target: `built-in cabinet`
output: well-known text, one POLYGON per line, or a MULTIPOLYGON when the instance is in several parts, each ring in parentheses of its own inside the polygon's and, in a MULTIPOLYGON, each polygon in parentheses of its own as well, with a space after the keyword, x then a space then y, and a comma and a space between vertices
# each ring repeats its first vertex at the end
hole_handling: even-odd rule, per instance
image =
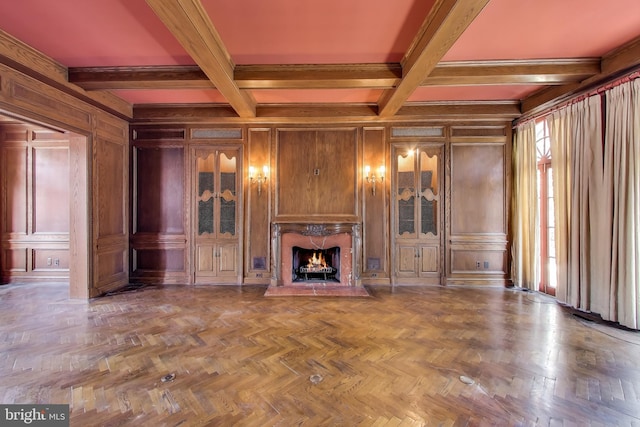
POLYGON ((193 152, 193 188, 194 235, 193 239, 195 256, 194 281, 200 283, 231 282, 239 282, 241 278, 241 259, 239 226, 241 222, 239 216, 239 206, 242 171, 241 148, 235 147, 217 147, 195 148, 193 152))
POLYGON ((443 216, 444 212, 443 195, 443 144, 394 144, 391 151, 392 171, 391 185, 393 242, 392 261, 392 282, 441 284, 443 276, 443 216))
POLYGON ((508 123, 466 124, 379 124, 375 126, 322 126, 246 125, 232 128, 198 125, 148 125, 132 127, 132 279, 141 282, 188 284, 273 284, 285 270, 278 232, 292 228, 310 234, 338 225, 352 231, 353 281, 367 285, 444 285, 449 284, 508 285, 508 216, 510 156, 510 131, 508 123), (250 173, 250 168, 262 172, 262 181, 250 173))

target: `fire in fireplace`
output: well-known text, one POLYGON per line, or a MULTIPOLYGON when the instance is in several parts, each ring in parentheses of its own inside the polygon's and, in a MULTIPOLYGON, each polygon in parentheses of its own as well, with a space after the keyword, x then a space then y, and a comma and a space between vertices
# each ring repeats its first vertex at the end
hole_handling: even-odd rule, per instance
POLYGON ((292 276, 293 282, 319 281, 326 282, 340 282, 340 277, 339 273, 340 267, 340 247, 333 247, 325 249, 311 249, 292 246, 292 276))

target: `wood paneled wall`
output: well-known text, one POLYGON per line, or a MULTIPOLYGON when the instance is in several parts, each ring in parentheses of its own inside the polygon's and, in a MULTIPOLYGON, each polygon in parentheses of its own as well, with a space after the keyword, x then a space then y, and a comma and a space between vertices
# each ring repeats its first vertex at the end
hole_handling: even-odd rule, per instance
MULTIPOLYGON (((271 258, 270 237, 270 214, 274 177, 273 173, 275 161, 272 165, 271 158, 272 140, 274 132, 271 128, 249 128, 245 164, 249 167, 253 167, 260 172, 266 165, 269 173, 260 194, 258 194, 258 183, 250 183, 246 186, 245 229, 246 243, 244 248, 245 258, 245 283, 264 283, 270 276, 271 269, 270 262, 271 258)), ((242 174, 246 181, 246 174, 242 174)))
POLYGON ((0 167, 2 227, 2 282, 55 280, 66 281, 69 277, 69 223, 70 207, 69 184, 69 136, 64 133, 22 124, 0 124, 0 167))
MULTIPOLYGON (((66 178, 55 178, 54 182, 65 179, 68 197, 68 220, 65 249, 68 253, 68 271, 71 297, 82 298, 96 296, 128 284, 128 226, 129 222, 128 173, 129 156, 128 145, 128 123, 86 102, 91 98, 80 93, 76 96, 69 94, 63 81, 49 85, 0 63, 0 111, 23 122, 38 123, 38 127, 59 130, 67 136, 67 158, 68 170, 66 178)), ((42 69, 39 62, 44 58, 19 45, 17 50, 25 68, 42 69)), ((43 225, 37 217, 35 227, 59 227, 47 219, 43 225)), ((51 191, 47 191, 45 199, 50 197, 51 191)), ((46 255, 42 258, 47 262, 50 256, 46 255)))
MULTIPOLYGON (((362 223, 362 283, 391 284, 389 182, 379 185, 375 197, 363 178, 362 169, 366 163, 374 169, 382 163, 390 170, 389 148, 392 141, 427 142, 434 137, 445 146, 445 260, 442 266, 445 283, 503 284, 508 282, 510 171, 510 122, 491 121, 478 109, 478 117, 450 115, 452 122, 438 122, 426 109, 424 118, 359 119, 352 123, 339 118, 333 123, 326 117, 314 118, 307 115, 280 121, 240 121, 236 118, 180 117, 151 117, 169 125, 135 122, 130 138, 128 123, 120 117, 133 117, 133 113, 109 96, 99 99, 66 83, 63 73, 44 74, 45 80, 24 73, 0 63, 0 113, 69 133, 69 225, 68 236, 70 295, 90 298, 129 283, 130 272, 135 280, 150 280, 166 283, 192 283, 192 217, 188 194, 193 189, 189 147, 211 144, 237 144, 243 155, 240 209, 242 214, 240 277, 244 283, 268 283, 272 268, 269 264, 271 222, 288 217, 344 220, 362 223), (259 168, 266 163, 271 171, 261 196, 248 178, 248 166, 259 168), (411 126, 438 129, 439 135, 411 135, 411 126)), ((41 70, 42 57, 18 45, 19 54, 12 55, 23 69, 41 70)), ((59 228, 58 220, 35 216, 35 227, 59 228)), ((29 215, 28 203, 10 217, 2 218, 4 225, 29 215)), ((48 203, 48 194, 36 203, 48 203)))
POLYGON ((447 188, 448 211, 450 219, 447 223, 447 283, 456 284, 484 284, 507 283, 510 277, 509 256, 509 215, 511 148, 511 128, 507 126, 452 126, 447 164, 448 174, 450 178, 447 188))
POLYGON ((93 254, 95 273, 95 287, 100 290, 106 290, 121 286, 129 281, 129 253, 128 249, 129 231, 129 189, 128 180, 129 158, 128 127, 123 125, 121 121, 108 117, 99 117, 95 119, 97 123, 94 142, 92 188, 93 192, 94 224, 96 249, 93 254))
POLYGON ((190 201, 196 184, 190 180, 192 166, 189 160, 190 148, 240 144, 244 146, 243 189, 244 198, 241 283, 267 284, 273 271, 270 242, 272 237, 271 224, 283 222, 351 221, 362 224, 362 283, 376 285, 390 285, 393 272, 390 236, 390 144, 436 144, 443 148, 444 218, 442 255, 437 256, 443 284, 452 283, 503 285, 509 283, 508 246, 508 218, 510 147, 509 122, 479 124, 471 122, 426 126, 419 124, 381 124, 337 128, 332 126, 288 127, 273 125, 261 127, 242 126, 226 130, 221 126, 133 125, 132 132, 132 280, 162 283, 193 283, 193 208, 190 201), (384 165, 388 174, 384 182, 378 182, 376 195, 363 175, 363 169, 367 164, 374 170, 384 165), (268 176, 259 195, 257 182, 249 180, 249 167, 262 172, 263 166, 268 166, 268 176), (428 133, 435 129, 438 135, 428 133))
POLYGON ((387 284, 389 280, 390 269, 389 260, 389 246, 390 242, 389 227, 389 207, 388 186, 389 182, 388 135, 387 128, 383 127, 363 127, 363 157, 362 162, 358 163, 360 172, 366 166, 370 166, 371 170, 375 170, 380 166, 386 165, 386 179, 381 183, 377 183, 376 194, 374 194, 370 185, 360 178, 360 195, 362 199, 363 249, 362 278, 365 283, 374 284, 387 284))

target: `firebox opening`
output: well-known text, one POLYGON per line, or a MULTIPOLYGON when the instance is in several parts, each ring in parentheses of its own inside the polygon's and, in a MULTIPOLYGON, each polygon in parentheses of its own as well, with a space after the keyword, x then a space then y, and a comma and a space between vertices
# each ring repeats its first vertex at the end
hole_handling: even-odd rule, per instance
POLYGON ((293 282, 304 282, 308 281, 321 282, 340 282, 340 247, 333 247, 325 249, 310 249, 294 246, 292 249, 292 276, 293 282))

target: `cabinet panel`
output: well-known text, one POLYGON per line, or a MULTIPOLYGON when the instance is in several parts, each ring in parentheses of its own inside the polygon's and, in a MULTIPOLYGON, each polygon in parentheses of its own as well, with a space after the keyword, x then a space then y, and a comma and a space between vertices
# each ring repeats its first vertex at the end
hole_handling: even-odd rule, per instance
POLYGON ((357 133, 353 128, 343 130, 279 130, 278 135, 277 187, 278 191, 277 214, 290 216, 356 215, 357 163, 357 133))
POLYGON ((357 145, 356 132, 351 130, 345 131, 318 131, 318 142, 315 154, 315 166, 314 170, 319 175, 314 175, 316 179, 312 191, 316 193, 314 214, 322 215, 328 214, 343 215, 356 215, 356 197, 357 145))
POLYGON ((421 247, 421 254, 420 258, 421 264, 421 273, 434 273, 439 271, 439 248, 432 246, 428 246, 424 247, 421 247))
POLYGON ((278 214, 285 215, 311 215, 315 206, 313 187, 314 180, 312 158, 315 154, 316 131, 279 131, 278 136, 278 194, 278 214))
POLYGON ((197 272, 200 273, 206 272, 215 273, 215 247, 207 245, 198 245, 196 252, 197 272))
POLYGON ((219 266, 219 273, 222 275, 232 276, 236 274, 238 266, 237 258, 238 254, 238 245, 221 245, 218 250, 219 266))
POLYGON ((196 281, 202 282, 204 278, 208 280, 219 277, 235 277, 238 273, 238 245, 234 244, 223 245, 214 245, 198 244, 196 250, 196 281))
POLYGON ((415 276, 416 272, 416 249, 414 245, 408 246, 399 245, 398 250, 397 271, 398 275, 409 275, 410 277, 415 276))
POLYGON ((443 257, 443 182, 442 177, 444 148, 443 144, 434 144, 424 143, 416 145, 396 144, 392 146, 392 196, 393 202, 392 215, 393 238, 395 243, 396 253, 392 253, 392 260, 395 264, 394 273, 394 283, 398 283, 398 278, 410 283, 440 283, 443 272, 440 261, 443 257))
POLYGON ((231 146, 210 146, 193 149, 194 219, 194 251, 195 255, 194 282, 199 283, 241 282, 240 250, 240 224, 241 188, 240 173, 242 169, 241 160, 241 150, 238 145, 231 146))

